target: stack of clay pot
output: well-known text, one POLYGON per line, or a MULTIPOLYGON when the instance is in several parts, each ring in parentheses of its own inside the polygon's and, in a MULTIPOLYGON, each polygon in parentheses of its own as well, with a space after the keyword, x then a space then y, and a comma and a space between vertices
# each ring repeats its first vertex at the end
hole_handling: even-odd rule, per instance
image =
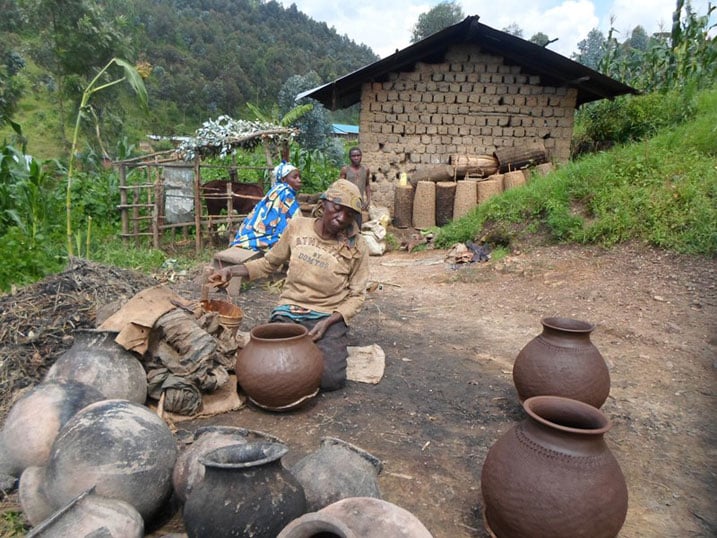
POLYGON ((604 538, 617 536, 627 514, 627 487, 619 465, 604 440, 604 435, 611 427, 610 421, 599 409, 609 394, 610 382, 609 373, 603 357, 589 339, 595 325, 580 320, 553 317, 542 319, 543 332, 531 340, 518 354, 513 369, 514 382, 527 417, 498 439, 488 453, 481 472, 481 488, 486 527, 496 538, 514 538, 528 536, 549 536, 557 538, 580 536, 604 538))
POLYGON ((73 346, 57 359, 47 372, 44 381, 72 381, 86 384, 97 389, 108 399, 124 399, 143 405, 147 397, 147 388, 146 373, 138 357, 115 342, 118 333, 113 331, 83 329, 75 332, 73 346))
POLYGON ((61 536, 69 528, 83 536, 114 528, 123 529, 121 536, 143 536, 145 523, 159 514, 172 492, 171 474, 176 458, 176 446, 173 435, 163 420, 143 405, 147 395, 146 374, 137 356, 115 343, 116 332, 96 330, 77 330, 71 348, 56 360, 41 383, 24 394, 11 408, 0 432, 0 477, 5 485, 13 487, 19 477, 19 498, 26 519, 34 526, 31 536, 61 536))
POLYGON ((93 488, 93 494, 109 499, 122 501, 132 507, 145 522, 150 521, 160 512, 172 491, 171 475, 176 459, 176 445, 172 434, 165 422, 148 408, 125 400, 101 400, 85 407, 75 414, 60 430, 52 445, 46 465, 26 467, 20 478, 19 493, 21 507, 30 524, 38 525, 58 511, 64 510, 78 495, 93 488))
POLYGON ((382 467, 381 461, 361 448, 336 438, 322 438, 319 448, 302 458, 288 470, 281 464, 288 447, 278 439, 268 434, 234 427, 218 426, 197 430, 191 443, 179 456, 174 471, 174 485, 177 495, 184 504, 182 515, 188 538, 210 537, 219 538, 236 536, 237 529, 256 538, 301 537, 328 535, 349 538, 364 536, 410 536, 416 538, 430 538, 430 534, 414 516, 405 510, 381 499, 377 479, 382 467))
POLYGON ((90 404, 104 399, 103 395, 95 388, 84 384, 73 382, 46 382, 32 388, 17 400, 11 408, 0 432, 0 474, 18 478, 25 469, 32 466, 41 466, 46 464, 49 458, 52 446, 60 430, 71 417, 80 410, 90 404))

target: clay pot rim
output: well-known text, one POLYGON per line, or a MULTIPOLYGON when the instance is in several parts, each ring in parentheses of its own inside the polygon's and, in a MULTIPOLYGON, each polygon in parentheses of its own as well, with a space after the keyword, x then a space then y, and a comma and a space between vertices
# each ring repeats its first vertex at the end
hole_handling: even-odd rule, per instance
POLYGON ((210 451, 198 458, 198 461, 207 468, 224 469, 243 469, 257 466, 279 460, 288 452, 288 446, 282 443, 268 442, 242 443, 224 446, 210 451), (263 457, 244 462, 226 463, 213 460, 218 455, 225 453, 231 453, 237 451, 248 451, 251 450, 259 450, 263 451, 263 457))
POLYGON ((545 327, 565 332, 576 333, 591 333, 596 328, 595 324, 582 320, 565 317, 559 317, 545 317, 541 319, 541 324, 545 327))
POLYGON ((295 401, 285 405, 281 406, 270 406, 256 401, 253 397, 249 396, 248 397, 251 402, 262 409, 271 411, 280 412, 292 410, 299 407, 306 401, 314 397, 319 393, 320 387, 313 392, 302 397, 295 401))
POLYGON ((250 337, 255 340, 265 342, 278 342, 298 340, 305 337, 308 333, 308 329, 302 325, 297 323, 281 322, 275 322, 273 323, 266 323, 255 326, 250 331, 250 337), (287 329, 288 333, 288 336, 280 336, 269 338, 260 335, 261 332, 270 329, 275 332, 279 332, 283 329, 287 329))
MULTIPOLYGON (((215 432, 228 433, 234 433, 248 437, 251 435, 255 435, 266 440, 266 442, 271 442, 281 444, 285 444, 283 440, 271 434, 257 430, 254 430, 241 427, 225 425, 209 425, 205 426, 201 426, 194 431, 192 437, 194 443, 205 433, 215 432)), ((260 443, 265 441, 256 441, 260 443)))
POLYGON ((611 429, 612 424, 609 418, 599 409, 587 403, 577 400, 560 396, 544 395, 527 398, 522 404, 523 408, 530 418, 543 425, 547 426, 552 429, 569 433, 574 433, 584 435, 602 435, 611 429), (588 427, 582 428, 564 425, 541 416, 536 409, 537 406, 543 405, 547 407, 558 404, 564 413, 567 405, 567 410, 575 416, 576 421, 580 419, 591 421, 600 425, 596 427, 588 427))
POLYGON ((308 538, 314 536, 318 533, 327 532, 336 533, 339 538, 354 538, 356 535, 342 520, 334 515, 316 512, 309 512, 294 520, 285 527, 278 536, 278 538, 308 538))
POLYGON ((96 485, 94 485, 83 491, 68 502, 58 509, 53 511, 50 515, 37 525, 32 528, 27 535, 28 537, 41 536, 44 531, 52 526, 76 505, 80 503, 84 498, 95 494, 96 485))
POLYGON ((367 451, 351 443, 335 437, 326 436, 320 438, 321 446, 337 445, 352 451, 370 463, 376 469, 376 473, 379 474, 383 471, 383 464, 381 460, 367 451))

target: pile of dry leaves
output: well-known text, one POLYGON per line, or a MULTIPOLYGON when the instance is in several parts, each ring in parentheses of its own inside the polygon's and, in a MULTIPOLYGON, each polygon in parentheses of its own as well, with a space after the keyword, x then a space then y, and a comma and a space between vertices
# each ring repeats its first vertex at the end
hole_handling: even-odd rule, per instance
POLYGON ((98 307, 126 301, 141 290, 157 284, 156 280, 140 273, 74 258, 65 271, 23 288, 16 293, 0 296, 0 398, 0 417, 4 417, 20 389, 36 384, 56 358, 71 346, 73 332, 80 328, 94 328, 98 307))

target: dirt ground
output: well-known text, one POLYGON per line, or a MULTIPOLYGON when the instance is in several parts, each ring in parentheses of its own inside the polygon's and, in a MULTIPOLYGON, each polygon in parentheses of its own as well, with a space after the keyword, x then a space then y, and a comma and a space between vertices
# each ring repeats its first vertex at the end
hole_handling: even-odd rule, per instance
MULTIPOLYGON (((680 256, 633 245, 609 249, 556 246, 543 246, 516 252, 503 260, 454 266, 445 262, 445 251, 393 252, 371 259, 371 281, 377 285, 352 325, 352 345, 379 344, 386 354, 386 373, 378 385, 350 382, 345 390, 322 394, 303 409, 280 415, 251 408, 184 425, 188 430, 208 423, 240 426, 264 431, 282 438, 291 448, 284 460, 289 465, 317 447, 322 436, 333 436, 352 442, 383 460, 385 469, 378 479, 384 498, 414 513, 437 538, 485 537, 480 504, 480 470, 487 452, 498 437, 524 416, 512 382, 512 364, 520 349, 542 330, 541 317, 564 316, 590 321, 597 326, 591 338, 608 362, 611 376, 611 396, 602 408, 614 425, 605 438, 625 473, 629 492, 629 511, 620 537, 717 536, 715 459, 717 431, 714 420, 717 358, 717 264, 715 260, 680 256)), ((237 301, 245 311, 244 330, 265 320, 276 297, 256 282, 237 301)))
MULTIPOLYGON (((547 316, 573 317, 596 324, 592 339, 607 361, 611 376, 611 394, 602 409, 614 425, 605 436, 625 475, 629 492, 629 511, 620 537, 717 536, 715 457, 717 453, 717 427, 714 422, 717 363, 717 263, 712 259, 681 256, 630 244, 607 250, 591 247, 541 246, 526 248, 501 260, 455 266, 445 262, 446 251, 392 252, 371 259, 372 289, 364 308, 351 325, 352 345, 379 344, 387 356, 384 378, 376 385, 350 382, 344 390, 321 394, 300 410, 274 414, 253 407, 179 425, 190 431, 207 424, 233 425, 264 431, 285 440, 290 449, 284 461, 288 466, 318 447, 321 437, 332 436, 354 443, 381 459, 385 467, 378 480, 384 498, 414 513, 437 538, 486 537, 481 518, 480 473, 486 454, 495 441, 524 415, 512 383, 511 365, 521 348, 542 330, 540 319, 547 316)), ((242 331, 265 321, 277 296, 259 281, 250 285, 237 300, 245 314, 242 331)), ((188 298, 198 298, 199 289, 189 277, 171 283, 177 292, 188 298)), ((178 515, 150 536, 183 531, 178 515)))

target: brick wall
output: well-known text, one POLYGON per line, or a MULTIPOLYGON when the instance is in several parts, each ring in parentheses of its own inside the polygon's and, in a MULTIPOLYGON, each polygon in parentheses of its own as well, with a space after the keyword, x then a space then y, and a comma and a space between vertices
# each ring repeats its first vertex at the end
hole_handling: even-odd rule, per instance
POLYGON ((372 185, 372 199, 378 204, 392 208, 394 187, 401 172, 411 173, 420 167, 438 164, 448 164, 451 156, 490 154, 497 148, 522 146, 542 140, 552 162, 568 161, 577 93, 573 88, 542 86, 539 77, 522 73, 521 67, 504 65, 502 57, 482 53, 476 45, 457 45, 448 52, 445 62, 440 64, 418 63, 413 72, 393 73, 387 82, 363 84, 361 101, 359 141, 363 151, 363 162, 370 167, 375 176, 372 185))

